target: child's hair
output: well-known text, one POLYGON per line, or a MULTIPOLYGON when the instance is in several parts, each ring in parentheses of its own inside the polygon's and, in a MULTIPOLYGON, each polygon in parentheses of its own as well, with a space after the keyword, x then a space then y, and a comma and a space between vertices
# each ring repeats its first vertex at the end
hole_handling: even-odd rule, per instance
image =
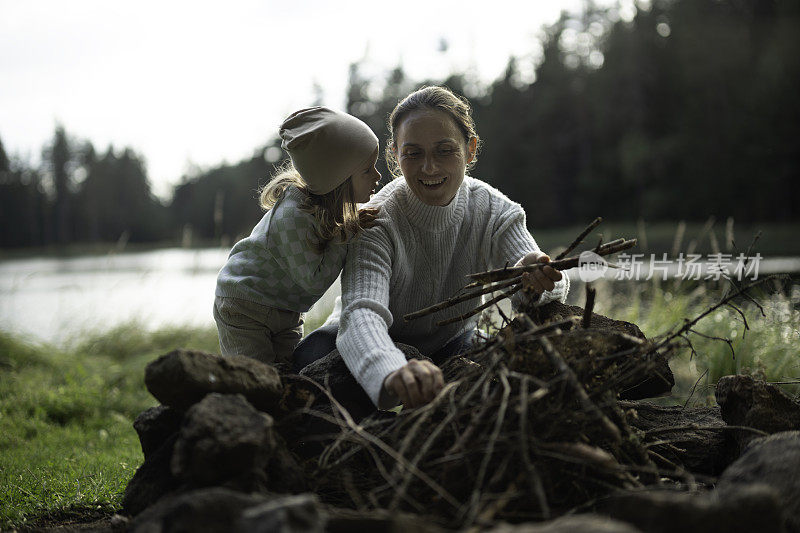
POLYGON ((300 208, 313 216, 316 222, 314 229, 314 240, 308 243, 319 254, 323 254, 331 242, 345 243, 369 225, 365 211, 360 213, 356 207, 351 178, 347 179, 332 191, 323 195, 311 193, 300 174, 289 160, 277 167, 274 176, 259 192, 260 205, 265 211, 271 209, 282 196, 287 188, 293 185, 306 195, 306 199, 300 208))

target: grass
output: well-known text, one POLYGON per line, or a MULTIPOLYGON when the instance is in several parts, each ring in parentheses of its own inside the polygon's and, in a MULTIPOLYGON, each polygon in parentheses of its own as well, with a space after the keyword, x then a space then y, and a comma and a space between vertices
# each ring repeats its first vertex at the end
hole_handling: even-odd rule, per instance
MULTIPOLYGON (((695 353, 688 347, 677 352, 670 364, 676 380, 671 399, 672 403, 683 403, 691 398, 692 403, 714 404, 714 386, 721 376, 733 374, 748 374, 773 382, 800 381, 800 285, 779 290, 767 283, 770 292, 761 291, 756 298, 763 306, 764 314, 752 303, 745 300, 736 301, 736 305, 744 312, 749 328, 745 329, 742 317, 731 307, 721 308, 701 320, 694 328, 703 335, 689 334, 695 353), (729 339, 730 346, 724 341, 707 338, 702 335, 729 339)), ((626 284, 627 290, 614 293, 610 284, 599 285, 596 311, 614 318, 637 323, 648 338, 663 334, 683 324, 684 318, 692 319, 720 300, 723 288, 706 285, 688 286, 669 283, 664 285, 653 283, 626 284)), ((800 394, 800 385, 780 385, 789 394, 800 394)))
MULTIPOLYGON (((106 332, 86 334, 62 347, 31 344, 0 332, 0 529, 13 528, 55 517, 97 517, 99 512, 106 516, 119 508, 123 489, 143 458, 132 422, 141 411, 155 404, 143 386, 144 366, 159 355, 179 346, 217 352, 216 332, 212 329, 172 328, 148 332, 136 324, 128 324, 106 332)), ((766 318, 760 318, 755 306, 744 304, 751 330, 744 336, 741 320, 733 310, 722 310, 700 322, 698 330, 708 335, 732 338, 736 359, 724 342, 695 338, 696 356, 684 349, 671 363, 677 382, 671 401, 683 403, 700 377, 692 402, 713 403, 713 385, 721 375, 739 372, 753 373, 772 381, 798 380, 800 370, 797 347, 800 340, 800 288, 795 286, 795 296, 765 295, 766 318)), ((719 297, 719 289, 702 286, 689 289, 667 285, 632 283, 622 285, 598 284, 597 312, 637 323, 649 337, 663 333, 704 310, 719 297)), ((788 386, 788 392, 799 393, 797 386, 788 386)))
POLYGON ((179 346, 217 351, 216 332, 182 327, 144 333, 136 324, 128 324, 104 333, 95 334, 62 349, 47 345, 32 345, 0 332, 0 511, 0 529, 18 527, 53 514, 90 516, 99 510, 108 514, 119 508, 122 491, 143 458, 132 422, 141 411, 155 404, 143 386, 144 366, 159 355, 179 346))

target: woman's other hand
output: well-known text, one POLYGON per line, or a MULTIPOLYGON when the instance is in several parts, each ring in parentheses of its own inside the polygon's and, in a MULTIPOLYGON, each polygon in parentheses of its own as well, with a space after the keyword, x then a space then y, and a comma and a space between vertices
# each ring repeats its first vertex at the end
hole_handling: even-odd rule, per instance
POLYGON ((366 208, 362 208, 358 210, 358 215, 359 223, 362 227, 366 228, 370 228, 374 226, 377 219, 380 213, 379 207, 368 207, 366 208))
POLYGON ((445 384, 441 370, 430 361, 424 360, 410 359, 406 365, 388 375, 383 383, 387 391, 395 395, 406 408, 415 408, 426 404, 433 400, 445 384))
MULTIPOLYGON (((555 286, 555 282, 560 281, 563 277, 561 272, 549 266, 545 266, 532 272, 525 272, 522 276, 523 289, 537 298, 544 292, 553 290, 555 286)), ((524 266, 539 263, 550 263, 550 257, 546 254, 542 252, 530 252, 517 263, 518 266, 524 266)))

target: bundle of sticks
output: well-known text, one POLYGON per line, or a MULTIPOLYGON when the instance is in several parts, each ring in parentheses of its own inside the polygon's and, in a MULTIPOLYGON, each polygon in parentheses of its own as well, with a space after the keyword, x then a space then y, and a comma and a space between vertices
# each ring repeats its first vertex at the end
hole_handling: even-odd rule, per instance
MULTIPOLYGON (((572 243, 551 262, 509 267, 470 274, 468 277, 471 281, 454 296, 444 301, 405 315, 404 320, 409 321, 429 315, 458 304, 503 289, 501 293, 467 313, 437 322, 436 326, 442 326, 467 319, 502 300, 510 297, 523 287, 522 277, 525 272, 532 272, 548 266, 560 271, 580 266, 581 255, 567 257, 602 221, 602 217, 598 217, 588 225, 572 243)), ((604 244, 601 239, 591 251, 598 256, 605 257, 631 248, 637 245, 637 240, 620 238, 604 244)), ((619 267, 613 263, 607 262, 608 266, 619 267)))

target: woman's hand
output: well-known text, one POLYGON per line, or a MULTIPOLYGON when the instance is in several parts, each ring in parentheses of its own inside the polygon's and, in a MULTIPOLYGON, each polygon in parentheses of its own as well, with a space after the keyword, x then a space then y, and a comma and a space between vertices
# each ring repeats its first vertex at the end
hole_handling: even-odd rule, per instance
POLYGON ((374 226, 377 219, 379 215, 379 207, 369 207, 367 208, 363 208, 358 210, 358 215, 359 223, 362 227, 366 228, 370 228, 374 226))
POLYGON ((415 408, 429 403, 445 385, 441 370, 431 362, 426 360, 419 360, 411 358, 406 365, 388 375, 383 383, 386 390, 396 396, 406 408, 415 408))
MULTIPOLYGON (((522 276, 523 289, 537 299, 543 292, 553 290, 555 286, 555 282, 560 281, 563 277, 561 272, 549 266, 545 266, 532 272, 525 272, 522 276)), ((538 263, 550 263, 550 257, 543 252, 530 252, 517 263, 518 267, 538 263)))

